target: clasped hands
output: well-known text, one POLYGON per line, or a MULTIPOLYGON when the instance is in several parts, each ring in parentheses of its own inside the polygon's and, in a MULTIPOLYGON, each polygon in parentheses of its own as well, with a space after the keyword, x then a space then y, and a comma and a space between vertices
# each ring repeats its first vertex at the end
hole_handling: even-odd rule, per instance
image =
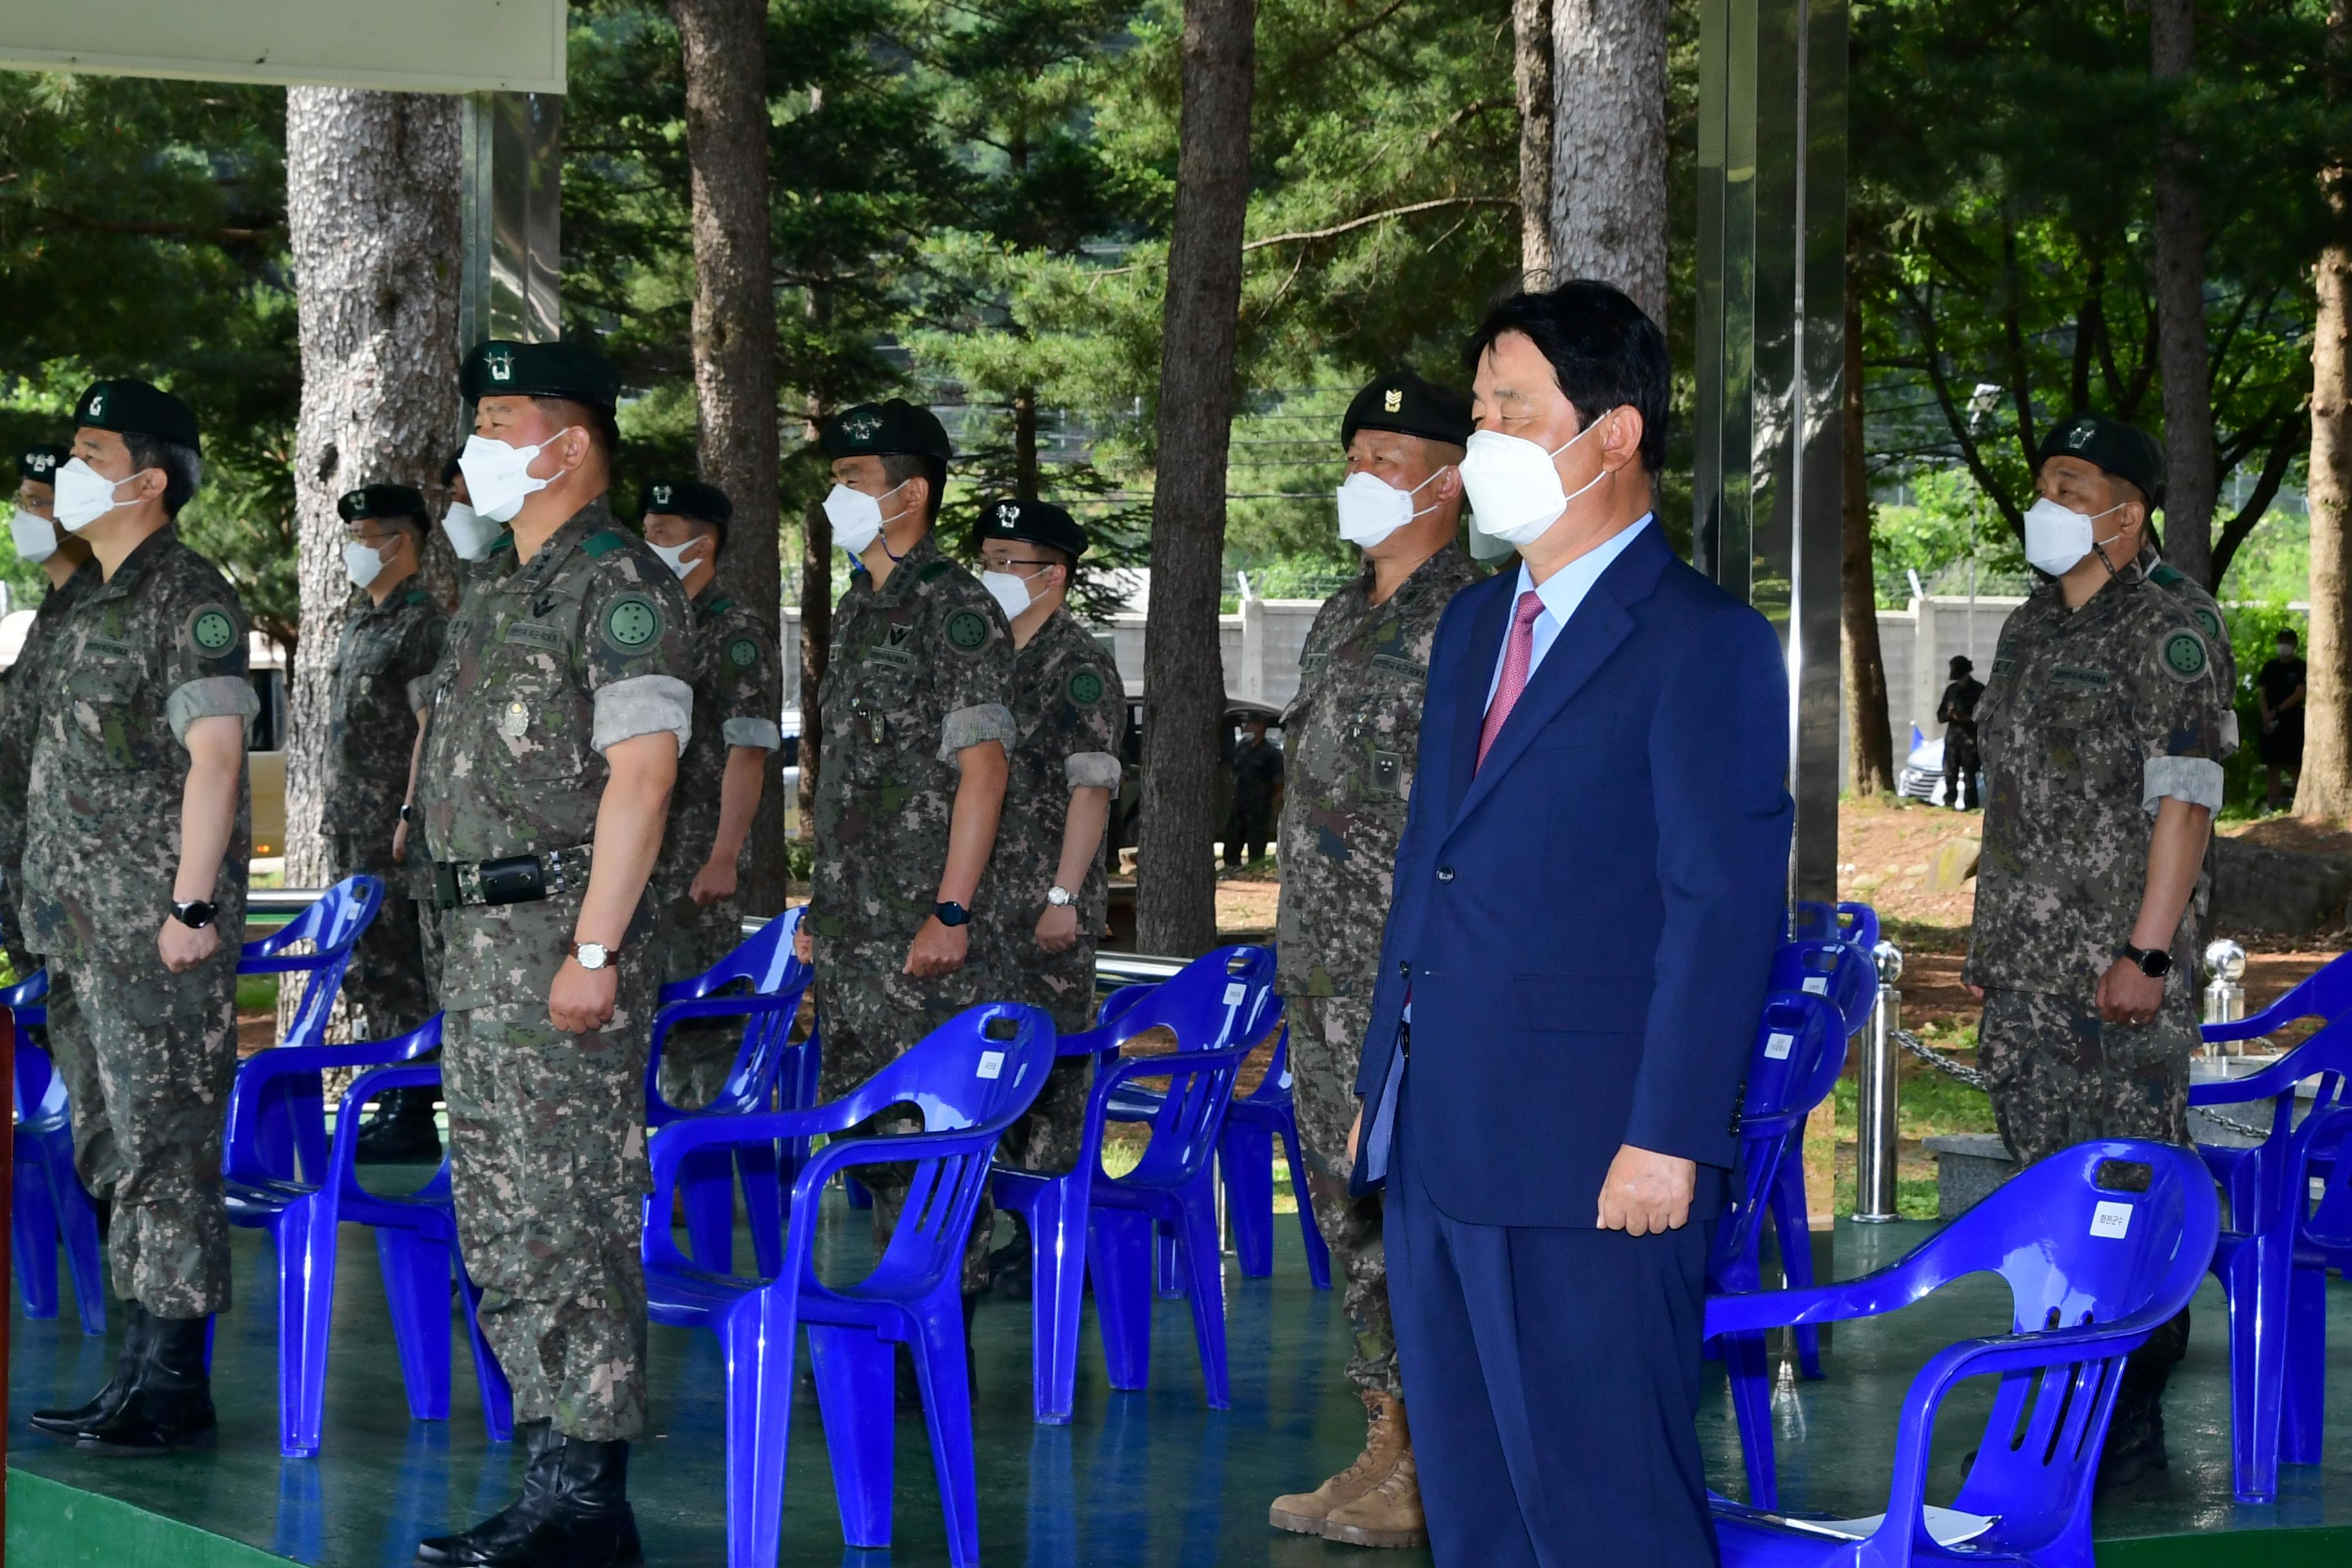
MULTIPOLYGON (((1696 1190, 1696 1163, 1688 1159, 1661 1153, 1622 1144, 1605 1177, 1597 1205, 1598 1228, 1624 1231, 1635 1237, 1680 1228, 1687 1223, 1696 1190)), ((1357 1158, 1361 1125, 1360 1107, 1347 1136, 1347 1155, 1351 1167, 1357 1158)))

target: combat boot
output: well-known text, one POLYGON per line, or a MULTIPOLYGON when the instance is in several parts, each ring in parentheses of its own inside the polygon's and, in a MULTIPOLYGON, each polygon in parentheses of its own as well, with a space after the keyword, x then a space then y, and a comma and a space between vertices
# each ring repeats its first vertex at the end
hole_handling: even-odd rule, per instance
POLYGON ((644 1557, 632 1510, 625 1498, 629 1443, 625 1440, 592 1442, 564 1436, 557 1441, 560 1468, 555 1495, 545 1517, 517 1544, 486 1559, 487 1568, 641 1568, 644 1557))
POLYGON ((1410 1437, 1405 1410, 1401 1398, 1369 1390, 1361 1394, 1368 1413, 1368 1433, 1365 1448, 1350 1467, 1323 1483, 1311 1493, 1279 1496, 1271 1506, 1268 1521, 1276 1528, 1305 1534, 1323 1534, 1325 1521, 1333 1510, 1371 1491, 1385 1478, 1401 1455, 1409 1453, 1410 1437))
POLYGON ((1429 1540, 1417 1479, 1417 1466, 1409 1445, 1399 1455, 1386 1475, 1370 1490, 1333 1509, 1323 1521, 1324 1539, 1368 1548, 1400 1549, 1424 1546, 1429 1540))
POLYGON ((377 1113, 363 1123, 355 1147, 355 1160, 366 1163, 437 1163, 443 1152, 433 1109, 436 1089, 419 1086, 393 1090, 377 1100, 377 1113))
POLYGON ((559 1484, 562 1446, 549 1419, 519 1423, 517 1432, 529 1456, 520 1495, 515 1502, 465 1531, 425 1540, 416 1549, 415 1561, 437 1568, 474 1568, 519 1545, 547 1515, 559 1484))
POLYGON ((153 1321, 136 1300, 125 1303, 125 1335, 112 1379, 92 1398, 73 1408, 36 1410, 29 1416, 29 1426, 43 1434, 68 1442, 77 1441, 84 1429, 114 1416, 129 1395, 146 1352, 146 1344, 153 1321))
POLYGON ((189 1444, 211 1439, 218 1424, 210 1396, 205 1352, 210 1318, 170 1319, 152 1316, 132 1386, 117 1409, 79 1430, 77 1450, 132 1458, 163 1455, 189 1444))
POLYGON ((2169 1490, 2168 1458, 2164 1433, 2161 1396, 2169 1374, 2168 1363, 2146 1369, 2127 1363, 2102 1452, 2096 1479, 2096 1494, 2101 1500, 2160 1498, 2169 1490))

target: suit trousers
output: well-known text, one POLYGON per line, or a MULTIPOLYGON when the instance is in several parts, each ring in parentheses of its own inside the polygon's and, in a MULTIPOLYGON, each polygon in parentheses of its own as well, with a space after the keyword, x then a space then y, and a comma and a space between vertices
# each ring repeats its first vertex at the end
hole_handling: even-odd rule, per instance
POLYGON ((1411 1131, 1401 1115, 1389 1176, 1386 1239, 1391 1304, 1432 1549, 1439 1568, 1585 1568, 1621 1564, 1654 1568, 1712 1568, 1718 1561, 1695 1421, 1700 1394, 1705 1265, 1714 1226, 1708 1222, 1643 1238, 1596 1228, 1497 1226, 1457 1220, 1439 1211, 1413 1169, 1411 1131))

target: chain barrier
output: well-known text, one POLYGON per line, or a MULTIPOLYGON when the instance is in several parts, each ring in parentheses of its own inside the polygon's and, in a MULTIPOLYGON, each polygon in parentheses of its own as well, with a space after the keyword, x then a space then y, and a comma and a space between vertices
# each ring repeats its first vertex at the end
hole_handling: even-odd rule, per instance
MULTIPOLYGON (((1906 1029, 1890 1029, 1889 1034, 1902 1049, 1964 1085, 1984 1091, 1988 1089, 1987 1078, 1980 1069, 1965 1065, 1934 1049, 1906 1029)), ((2198 1116, 2226 1131, 2260 1142, 2268 1137, 2270 1129, 2234 1119, 2210 1108, 2200 1107, 2198 1116)))

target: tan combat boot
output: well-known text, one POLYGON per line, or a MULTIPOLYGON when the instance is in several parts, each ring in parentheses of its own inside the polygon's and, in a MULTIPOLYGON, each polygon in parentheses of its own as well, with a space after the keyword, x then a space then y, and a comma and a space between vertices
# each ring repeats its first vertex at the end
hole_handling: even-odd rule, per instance
POLYGON ((1399 1549, 1423 1546, 1429 1540, 1417 1480, 1417 1467, 1409 1445, 1400 1451, 1389 1471, 1370 1490, 1332 1510, 1325 1519, 1322 1533, 1327 1540, 1369 1548, 1399 1549))
POLYGON ((1361 1394, 1368 1413, 1368 1434, 1365 1448, 1350 1467, 1324 1482, 1311 1493, 1279 1496, 1271 1506, 1269 1519, 1275 1528, 1312 1535, 1324 1533, 1325 1521, 1333 1510, 1369 1493, 1386 1477, 1400 1454, 1409 1454, 1409 1435, 1403 1404, 1392 1395, 1368 1391, 1361 1394))

